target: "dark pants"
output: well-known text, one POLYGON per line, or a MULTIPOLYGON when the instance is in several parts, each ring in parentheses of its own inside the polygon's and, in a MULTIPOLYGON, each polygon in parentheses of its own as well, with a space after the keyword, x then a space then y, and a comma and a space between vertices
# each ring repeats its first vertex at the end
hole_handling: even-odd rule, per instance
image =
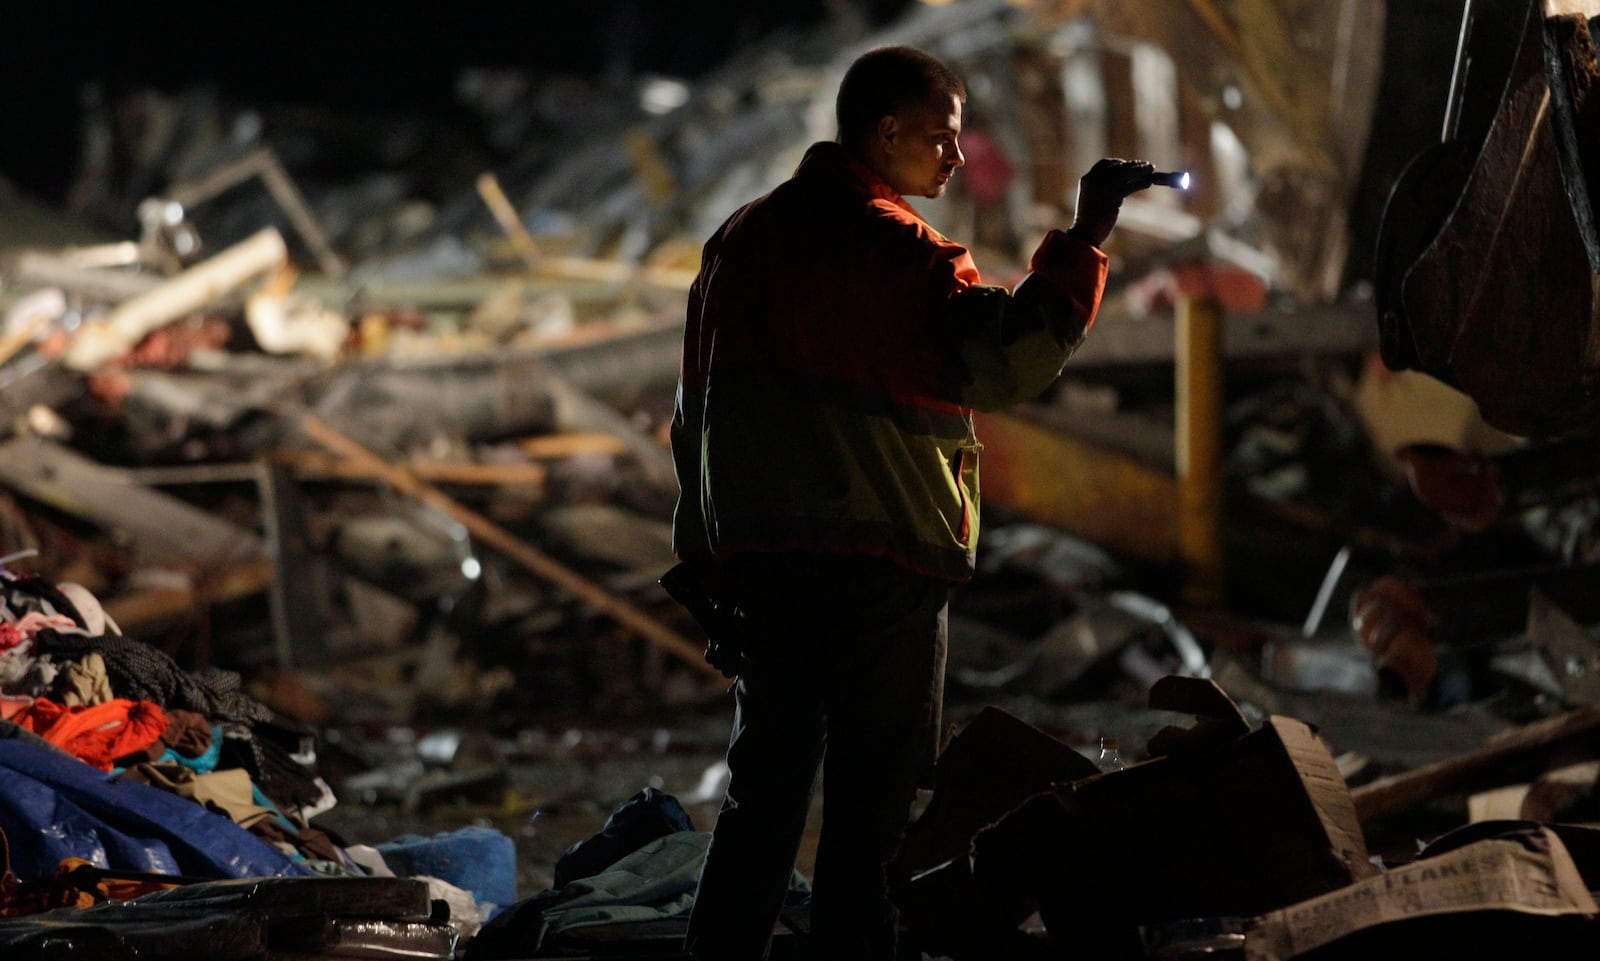
POLYGON ((885 560, 782 554, 736 558, 728 572, 754 631, 749 664, 735 685, 736 711, 727 759, 732 776, 701 875, 685 945, 702 961, 758 961, 765 956, 792 875, 820 763, 825 787, 822 826, 812 883, 811 938, 813 957, 830 961, 890 961, 896 952, 897 913, 887 898, 885 868, 904 831, 917 786, 932 767, 939 737, 946 645, 947 584, 906 572, 885 560))

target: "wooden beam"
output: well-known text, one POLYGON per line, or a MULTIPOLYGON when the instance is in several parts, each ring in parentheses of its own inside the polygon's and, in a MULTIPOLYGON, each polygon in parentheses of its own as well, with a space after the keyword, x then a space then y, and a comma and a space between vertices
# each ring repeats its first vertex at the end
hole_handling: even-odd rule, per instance
POLYGON ((313 253, 325 274, 340 280, 348 274, 348 268, 332 247, 306 200, 273 150, 268 147, 259 147, 244 156, 214 169, 195 181, 171 187, 162 199, 178 203, 185 211, 255 177, 259 177, 266 189, 313 253))
POLYGON ((27 346, 53 322, 57 319, 50 314, 41 312, 34 315, 26 320, 15 330, 0 338, 0 365, 3 365, 22 349, 27 346))
POLYGON ((231 601, 264 592, 271 586, 274 576, 274 566, 269 560, 229 565, 205 572, 192 586, 180 588, 163 588, 115 597, 103 602, 104 611, 124 633, 154 624, 191 616, 213 604, 231 601))
POLYGON ((92 370, 132 348, 144 335, 211 305, 257 278, 287 263, 286 243, 276 229, 268 227, 148 291, 123 302, 103 318, 90 319, 78 329, 63 359, 67 366, 78 371, 92 370))
POLYGON ((1356 809, 1363 823, 1410 810, 1443 795, 1479 791, 1523 780, 1519 762, 1541 761, 1556 750, 1600 733, 1600 707, 1587 707, 1535 722, 1496 736, 1482 749, 1377 780, 1351 790, 1356 809))
POLYGON ((119 303, 141 295, 161 285, 163 281, 159 277, 80 263, 68 256, 29 250, 18 254, 9 267, 19 289, 30 287, 59 287, 68 292, 91 299, 119 303))
POLYGON ((166 494, 140 485, 124 470, 96 463, 64 445, 38 438, 22 437, 0 444, 0 483, 64 512, 120 534, 137 562, 204 568, 216 568, 267 559, 263 543, 255 533, 166 494))
POLYGON ((559 459, 587 455, 619 455, 627 452, 629 448, 625 441, 615 435, 601 432, 563 432, 526 438, 517 442, 518 448, 528 456, 539 459, 559 459))
MULTIPOLYGON (((420 478, 431 482, 481 486, 519 486, 542 487, 548 477, 548 470, 543 465, 532 463, 489 464, 459 461, 436 461, 412 459, 405 466, 420 478)), ((352 479, 377 479, 381 477, 366 465, 349 459, 336 458, 318 452, 281 450, 269 453, 268 459, 284 464, 298 471, 352 479)))
POLYGON ((1187 603, 1204 608, 1220 606, 1224 585, 1223 540, 1223 473, 1224 469, 1223 408, 1222 313, 1216 301, 1207 296, 1189 296, 1179 303, 1175 372, 1179 549, 1184 565, 1184 596, 1187 603))
POLYGON ((528 268, 536 273, 540 270, 543 258, 542 252, 522 221, 516 209, 504 192, 495 174, 487 171, 479 175, 476 183, 479 194, 489 208, 496 221, 528 268))
POLYGON ((396 488, 419 499, 452 517, 484 543, 521 564, 529 572, 562 588, 702 673, 721 676, 703 657, 703 645, 697 645, 559 561, 533 547, 489 519, 465 507, 402 466, 392 464, 314 416, 306 414, 300 422, 304 433, 316 443, 374 473, 396 488))
MULTIPOLYGON (((272 564, 270 546, 257 533, 141 483, 131 471, 97 463, 60 444, 40 438, 21 437, 0 444, 0 484, 112 532, 129 545, 128 549, 135 562, 177 567, 191 572, 206 585, 232 585, 240 570, 258 570, 257 564, 272 564)), ((342 586, 354 607, 375 612, 384 624, 398 624, 415 617, 415 605, 355 577, 343 577, 342 586)), ((167 483, 237 482, 251 478, 231 465, 206 465, 186 471, 166 467, 167 483)), ((194 601, 172 595, 131 602, 152 617, 194 601)), ((373 638, 385 643, 397 643, 400 634, 373 638)), ((204 596, 218 598, 217 587, 204 596)))
POLYGON ((1177 484, 1170 470, 1157 469, 1129 456, 1009 413, 982 413, 976 416, 977 434, 984 446, 981 455, 984 501, 1006 507, 1028 519, 1058 527, 1118 553, 1157 563, 1169 563, 1177 559, 1177 484))

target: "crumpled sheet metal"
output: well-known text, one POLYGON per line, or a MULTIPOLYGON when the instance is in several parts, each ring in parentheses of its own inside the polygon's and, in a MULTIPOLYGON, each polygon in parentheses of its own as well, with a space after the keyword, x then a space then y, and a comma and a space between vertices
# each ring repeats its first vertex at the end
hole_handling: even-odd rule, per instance
POLYGON ((1594 44, 1581 15, 1545 16, 1546 4, 1472 4, 1456 66, 1465 79, 1444 141, 1421 153, 1396 182, 1380 231, 1376 290, 1382 359, 1392 369, 1418 369, 1458 388, 1477 402, 1486 422, 1513 434, 1550 437, 1588 428, 1596 416, 1594 306, 1600 236, 1590 195, 1599 158, 1591 145, 1600 126, 1594 44))

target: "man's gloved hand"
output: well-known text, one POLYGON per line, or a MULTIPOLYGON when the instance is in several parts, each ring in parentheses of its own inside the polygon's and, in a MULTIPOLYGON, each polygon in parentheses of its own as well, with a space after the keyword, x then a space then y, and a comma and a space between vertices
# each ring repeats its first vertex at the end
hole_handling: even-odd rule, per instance
POLYGON ((726 678, 733 679, 743 673, 747 665, 746 654, 739 642, 743 637, 730 638, 727 632, 719 635, 708 635, 707 647, 704 653, 705 660, 726 678))
POLYGON ((746 615, 717 588, 715 576, 686 562, 676 565, 658 580, 672 598, 684 606, 708 635, 705 660, 726 677, 733 678, 742 672, 746 664, 749 629, 746 615))
POLYGON ((1155 167, 1147 161, 1106 158, 1097 162, 1079 181, 1074 222, 1067 234, 1099 247, 1103 244, 1116 224, 1123 198, 1132 193, 1151 186, 1155 167))

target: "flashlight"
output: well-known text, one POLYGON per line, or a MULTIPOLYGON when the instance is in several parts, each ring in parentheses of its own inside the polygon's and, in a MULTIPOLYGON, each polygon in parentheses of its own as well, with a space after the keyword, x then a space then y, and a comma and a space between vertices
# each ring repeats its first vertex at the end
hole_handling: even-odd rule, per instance
POLYGON ((1164 186, 1187 191, 1192 183, 1189 171, 1173 171, 1171 172, 1157 172, 1153 174, 1152 185, 1164 186))

